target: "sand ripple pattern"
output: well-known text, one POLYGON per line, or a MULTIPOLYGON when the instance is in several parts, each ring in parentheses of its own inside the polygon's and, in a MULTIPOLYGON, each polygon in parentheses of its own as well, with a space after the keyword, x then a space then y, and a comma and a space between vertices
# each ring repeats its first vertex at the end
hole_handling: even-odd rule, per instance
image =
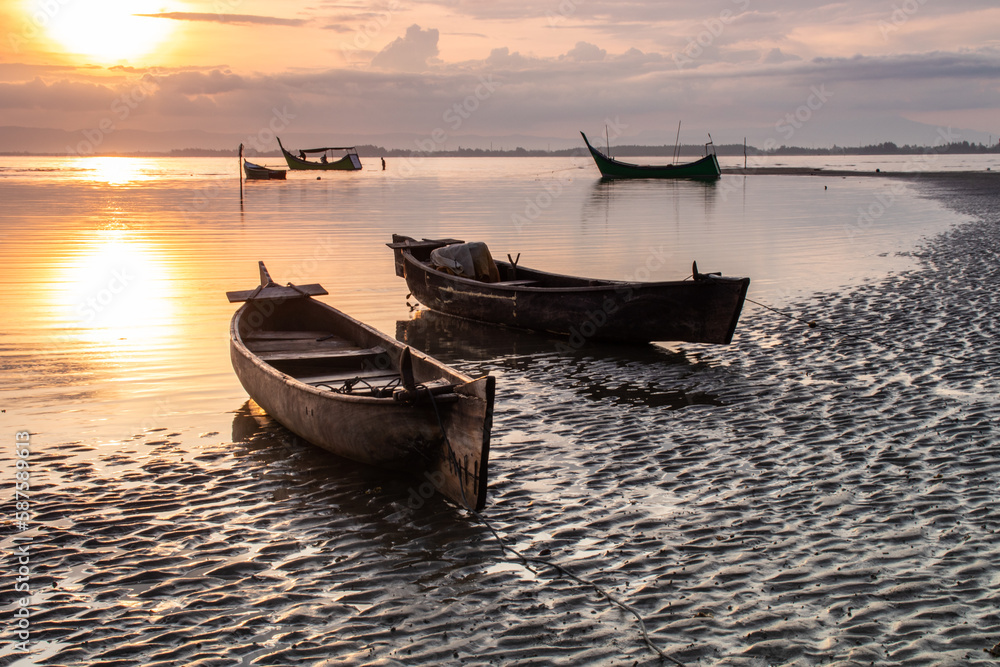
MULTIPOLYGON (((510 544, 528 555, 548 558, 601 585, 643 613, 654 642, 685 665, 996 665, 987 651, 1000 641, 1000 513, 996 506, 1000 477, 1000 323, 1000 231, 997 196, 964 192, 966 210, 983 218, 931 242, 921 252, 921 268, 845 293, 821 294, 789 313, 834 328, 812 328, 749 304, 733 347, 625 350, 593 347, 569 355, 547 349, 464 363, 469 370, 488 368, 499 376, 491 495, 485 515, 510 544)), ((488 529, 438 499, 421 499, 407 479, 390 478, 324 455, 243 407, 234 420, 234 432, 189 443, 165 433, 138 433, 130 456, 105 458, 81 445, 35 461, 46 473, 39 527, 39 614, 33 622, 51 665, 660 665, 640 639, 634 620, 583 586, 504 558, 488 529)))

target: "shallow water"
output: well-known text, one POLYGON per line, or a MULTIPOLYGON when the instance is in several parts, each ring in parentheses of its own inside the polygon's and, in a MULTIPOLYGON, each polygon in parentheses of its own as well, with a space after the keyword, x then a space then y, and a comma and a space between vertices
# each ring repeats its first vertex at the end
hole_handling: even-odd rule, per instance
MULTIPOLYGON (((253 288, 261 258, 278 282, 322 282, 331 304, 470 373, 491 372, 499 378, 487 516, 510 545, 599 583, 644 614, 653 642, 686 665, 991 664, 985 650, 1000 640, 996 600, 997 460, 997 209, 995 199, 926 177, 907 180, 763 175, 725 177, 717 183, 600 183, 589 163, 574 159, 482 159, 388 160, 388 170, 245 184, 241 209, 235 159, 61 161, 15 158, 0 168, 5 325, 0 334, 0 421, 8 431, 31 430, 32 517, 35 655, 54 655, 51 664, 234 664, 656 664, 632 617, 604 603, 594 590, 504 557, 487 528, 442 501, 415 495, 414 484, 336 459, 295 439, 249 404, 229 365, 227 290, 253 288), (698 268, 752 277, 750 297, 797 319, 748 303, 730 347, 667 344, 630 348, 588 346, 574 353, 560 352, 552 339, 454 321, 409 307, 386 244, 392 233, 487 241, 496 256, 521 253, 523 265, 594 277, 678 280, 698 268)), ((13 452, 3 452, 5 476, 13 481, 13 452)))
POLYGON ((388 243, 392 234, 485 240, 498 257, 520 254, 523 265, 590 277, 666 280, 688 277, 692 260, 703 270, 752 277, 750 297, 778 306, 792 297, 860 282, 910 265, 900 255, 922 236, 943 230, 960 218, 937 204, 912 196, 912 185, 863 179, 819 179, 790 176, 726 177, 719 182, 600 182, 591 165, 576 159, 426 159, 419 163, 388 160, 388 170, 322 176, 295 172, 287 182, 249 182, 244 186, 242 211, 235 159, 69 159, 11 158, 0 179, 4 209, 2 261, 8 275, 20 288, 2 295, 5 311, 18 313, 4 328, 5 396, 17 402, 20 413, 61 425, 55 440, 93 438, 110 444, 174 414, 201 424, 230 409, 241 394, 227 359, 227 321, 233 311, 223 292, 257 285, 256 260, 264 260, 278 282, 321 282, 330 292, 329 303, 387 332, 409 317, 404 282, 394 275, 388 243))

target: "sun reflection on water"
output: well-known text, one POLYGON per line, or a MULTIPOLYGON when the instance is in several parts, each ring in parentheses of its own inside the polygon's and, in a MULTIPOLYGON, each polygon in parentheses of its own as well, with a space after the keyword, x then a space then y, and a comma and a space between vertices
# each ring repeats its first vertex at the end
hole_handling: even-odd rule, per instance
POLYGON ((95 232, 95 237, 83 243, 65 259, 60 280, 63 289, 57 291, 62 319, 71 326, 80 338, 93 343, 118 344, 128 341, 129 345, 154 346, 159 343, 174 318, 172 310, 171 277, 158 249, 150 243, 133 238, 129 232, 118 229, 104 229, 95 232))
POLYGON ((118 186, 153 180, 157 177, 159 167, 153 162, 147 159, 126 157, 106 157, 90 157, 80 158, 76 165, 83 180, 94 181, 105 184, 118 186))

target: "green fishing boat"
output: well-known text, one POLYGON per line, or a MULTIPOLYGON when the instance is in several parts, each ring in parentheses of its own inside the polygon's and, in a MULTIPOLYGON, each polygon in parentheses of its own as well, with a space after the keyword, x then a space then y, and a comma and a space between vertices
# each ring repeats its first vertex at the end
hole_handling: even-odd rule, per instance
POLYGON ((584 133, 580 132, 603 178, 607 179, 628 178, 679 178, 702 179, 718 179, 721 175, 721 170, 714 150, 710 150, 711 143, 706 145, 707 156, 693 162, 681 164, 657 165, 638 165, 620 161, 612 158, 592 146, 584 133))

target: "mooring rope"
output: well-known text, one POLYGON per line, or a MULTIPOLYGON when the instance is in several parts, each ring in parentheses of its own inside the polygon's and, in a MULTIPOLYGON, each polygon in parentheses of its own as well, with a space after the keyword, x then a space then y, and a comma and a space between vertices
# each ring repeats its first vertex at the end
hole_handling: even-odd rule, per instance
POLYGON ((968 359, 935 351, 918 349, 886 339, 877 339, 849 331, 844 330, 843 328, 811 320, 784 312, 778 309, 746 297, 746 301, 782 316, 790 320, 801 322, 811 328, 818 328, 839 335, 898 350, 931 356, 967 363, 968 359))
POLYGON ((529 178, 536 178, 540 176, 559 173, 567 171, 575 170, 579 170, 584 167, 578 165, 578 166, 542 171, 544 172, 538 172, 529 176, 529 178))
MULTIPOLYGON (((468 502, 463 483, 459 487, 466 510, 490 531, 498 543, 502 552, 509 552, 515 555, 530 571, 535 572, 528 563, 538 563, 554 569, 561 574, 581 584, 592 588, 612 604, 632 614, 637 619, 644 642, 662 659, 667 660, 681 667, 685 667, 682 663, 664 653, 660 648, 653 643, 648 634, 645 622, 640 613, 632 607, 614 597, 598 584, 584 579, 568 571, 565 567, 543 558, 525 556, 517 550, 507 545, 500 535, 487 518, 477 511, 473 509, 474 505, 468 502)), ((444 443, 448 443, 447 435, 434 397, 428 388, 428 394, 440 427, 444 443)))
POLYGON ((525 556, 517 550, 507 545, 493 526, 483 515, 473 510, 469 510, 493 535, 503 551, 512 553, 530 570, 534 572, 528 563, 537 563, 554 569, 561 574, 581 584, 592 588, 612 604, 630 613, 637 619, 642 637, 647 646, 662 659, 667 660, 679 666, 684 667, 682 663, 671 657, 653 643, 648 634, 645 622, 641 614, 631 606, 619 600, 613 596, 603 587, 593 582, 584 579, 570 572, 563 566, 543 558, 525 556))

